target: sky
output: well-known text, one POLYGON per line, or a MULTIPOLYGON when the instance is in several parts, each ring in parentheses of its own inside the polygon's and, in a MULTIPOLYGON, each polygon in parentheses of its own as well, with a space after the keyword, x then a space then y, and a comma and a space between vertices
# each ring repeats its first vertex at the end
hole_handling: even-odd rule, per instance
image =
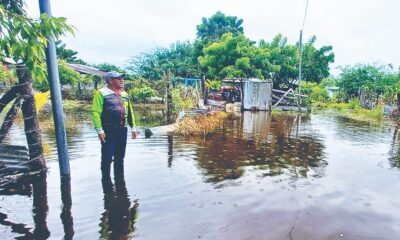
MULTIPOLYGON (((196 37, 196 25, 200 24, 203 17, 209 18, 218 11, 230 16, 236 16, 244 20, 243 25, 245 35, 252 40, 257 41, 262 40, 271 41, 273 37, 280 33, 287 37, 290 44, 296 43, 299 38, 299 32, 302 26, 307 0, 139 0, 50 0, 53 16, 64 17, 77 29, 74 36, 70 35, 63 39, 69 48, 79 52, 78 57, 90 63, 111 63, 122 67, 126 66, 130 58, 141 53, 149 51, 158 47, 166 47, 177 41, 193 41, 196 37)), ((316 35, 317 39, 316 46, 332 45, 335 56, 335 63, 331 65, 331 73, 339 72, 338 67, 360 63, 392 64, 397 69, 400 63, 400 13, 400 0, 309 0, 308 9, 303 30, 303 41, 307 41, 312 35, 316 35)), ((35 18, 39 16, 38 0, 26 0, 28 14, 35 18)))

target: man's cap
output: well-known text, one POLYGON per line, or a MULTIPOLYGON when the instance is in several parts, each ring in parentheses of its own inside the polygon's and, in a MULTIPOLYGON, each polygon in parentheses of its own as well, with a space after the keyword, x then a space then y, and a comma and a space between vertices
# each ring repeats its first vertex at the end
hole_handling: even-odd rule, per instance
POLYGON ((122 78, 123 74, 121 73, 120 73, 113 71, 109 71, 111 72, 107 72, 104 76, 104 79, 107 84, 109 80, 116 78, 122 78))

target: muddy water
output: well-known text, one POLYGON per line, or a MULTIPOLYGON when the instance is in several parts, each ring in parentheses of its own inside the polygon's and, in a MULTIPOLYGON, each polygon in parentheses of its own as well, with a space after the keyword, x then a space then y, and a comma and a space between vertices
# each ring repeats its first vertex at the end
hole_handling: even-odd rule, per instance
MULTIPOLYGON (((203 138, 186 138, 174 136, 154 136, 146 139, 142 133, 138 139, 128 141, 124 178, 119 175, 112 183, 101 182, 100 165, 100 145, 86 115, 73 118, 78 120, 68 134, 72 183, 60 183, 58 166, 53 133, 44 131, 43 135, 49 170, 48 174, 37 179, 32 183, 0 197, 0 238, 41 239, 258 239, 400 239, 400 202, 397 197, 400 190, 400 141, 394 127, 388 124, 381 126, 373 126, 328 114, 302 116, 244 112, 242 116, 231 119, 219 130, 203 138)), ((22 131, 17 126, 7 141, 18 142, 22 131)))

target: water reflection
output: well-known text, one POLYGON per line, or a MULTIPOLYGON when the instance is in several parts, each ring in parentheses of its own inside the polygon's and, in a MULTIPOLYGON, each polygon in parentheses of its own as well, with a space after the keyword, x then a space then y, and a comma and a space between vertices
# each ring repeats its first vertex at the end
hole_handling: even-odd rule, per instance
MULTIPOLYGON (((12 222, 7 219, 8 218, 7 214, 0 213, 0 224, 6 226, 10 226, 13 232, 23 235, 15 238, 18 239, 50 239, 50 232, 47 225, 47 216, 49 208, 47 194, 47 173, 43 173, 28 177, 24 179, 20 182, 10 186, 6 189, 1 191, 0 195, 13 195, 32 196, 32 213, 34 225, 33 230, 25 224, 12 222)), ((73 220, 71 212, 72 201, 71 194, 71 187, 69 179, 62 179, 61 185, 62 201, 62 210, 60 216, 64 229, 64 239, 73 239, 74 232, 73 227, 73 220)))
POLYGON ((104 208, 105 210, 102 214, 99 233, 101 239, 130 239, 135 230, 135 224, 137 220, 138 216, 138 209, 139 205, 138 200, 134 200, 131 207, 131 204, 123 175, 117 175, 115 179, 115 186, 109 178, 102 179, 102 183, 104 195, 104 208))
POLYGON ((389 160, 391 167, 395 167, 400 168, 400 134, 399 130, 400 126, 396 126, 393 133, 392 143, 391 141, 389 156, 389 160))
POLYGON ((71 211, 72 203, 71 190, 71 186, 70 179, 65 177, 64 176, 61 180, 61 189, 62 207, 62 211, 60 215, 62 222, 64 230, 64 239, 69 240, 69 239, 73 239, 74 233, 73 223, 73 219, 71 211))
POLYGON ((192 139, 191 141, 202 146, 197 149, 198 164, 209 182, 217 183, 224 180, 231 179, 238 179, 244 174, 247 169, 255 170, 259 176, 263 177, 268 176, 275 176, 283 174, 287 175, 292 178, 305 177, 310 175, 314 177, 321 177, 327 164, 324 155, 324 146, 321 139, 315 134, 310 133, 307 129, 309 117, 300 115, 284 115, 280 116, 272 115, 266 112, 244 112, 244 117, 227 122, 224 129, 201 140, 192 139), (300 132, 298 128, 302 128, 300 132))

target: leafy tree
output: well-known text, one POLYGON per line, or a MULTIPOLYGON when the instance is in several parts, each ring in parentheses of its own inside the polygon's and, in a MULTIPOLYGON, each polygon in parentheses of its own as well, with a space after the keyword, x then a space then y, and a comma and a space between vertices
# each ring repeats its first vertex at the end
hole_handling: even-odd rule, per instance
POLYGON ((332 51, 332 46, 323 46, 318 50, 314 45, 316 40, 316 36, 312 36, 310 40, 304 45, 302 62, 303 60, 302 69, 302 74, 305 80, 319 83, 324 78, 329 77, 329 64, 334 62, 334 54, 332 51))
POLYGON ((158 96, 158 95, 157 91, 148 86, 144 85, 141 87, 136 87, 130 90, 130 92, 134 100, 135 101, 143 103, 147 102, 149 98, 158 96))
POLYGON ((28 71, 32 72, 41 80, 45 79, 45 75, 46 69, 44 68, 45 50, 47 43, 46 37, 50 36, 56 39, 68 32, 73 32, 73 28, 66 23, 66 18, 60 17, 50 17, 46 14, 42 14, 38 20, 27 17, 25 12, 23 9, 23 1, 19 0, 12 1, 2 0, 0 6, 0 28, 3 35, 0 39, 0 55, 11 58, 16 62, 23 62, 26 66, 28 71))
POLYGON ((162 78, 166 70, 168 69, 172 76, 193 77, 199 77, 198 68, 193 62, 193 45, 189 42, 178 42, 171 44, 169 48, 158 48, 147 53, 143 53, 130 59, 128 69, 135 73, 139 77, 151 80, 158 80, 162 78))
POLYGON ((273 80, 274 88, 292 87, 294 81, 298 75, 298 69, 296 66, 298 63, 298 51, 296 46, 288 45, 287 38, 280 34, 277 34, 270 43, 261 40, 259 45, 261 49, 264 49, 269 52, 268 59, 271 65, 270 70, 264 73, 267 78, 271 78, 273 80))
POLYGON ((63 60, 69 63, 76 63, 80 64, 87 65, 87 63, 81 59, 80 60, 77 56, 78 52, 67 48, 65 43, 61 43, 63 42, 60 40, 58 40, 54 43, 56 44, 57 56, 58 58, 63 60))
POLYGON ((380 96, 384 97, 388 101, 392 101, 397 93, 400 92, 400 80, 399 76, 395 73, 390 65, 380 65, 362 64, 358 64, 354 66, 349 66, 341 67, 341 73, 339 77, 339 86, 341 90, 346 96, 347 100, 348 99, 358 96, 361 88, 375 94, 378 98, 380 96))
POLYGON ((213 42, 217 41, 226 33, 231 33, 235 36, 240 35, 238 34, 243 34, 243 27, 241 26, 244 20, 239 19, 235 16, 227 16, 223 13, 219 11, 209 18, 202 18, 202 23, 197 26, 197 36, 200 40, 208 42, 213 42))
POLYGON ((222 79, 226 77, 231 78, 248 78, 253 77, 263 79, 265 78, 262 70, 270 65, 267 58, 269 53, 263 49, 255 47, 251 41, 243 35, 233 36, 233 33, 225 33, 220 40, 203 49, 204 57, 200 56, 198 60, 201 66, 207 68, 209 77, 218 79, 222 79))
MULTIPOLYGON (((82 80, 80 74, 75 71, 68 66, 64 61, 60 60, 58 62, 59 72, 60 82, 62 86, 64 86, 68 85, 72 87, 74 87, 82 80)), ((49 83, 47 79, 43 81, 39 81, 36 79, 38 79, 36 75, 33 75, 34 81, 33 83, 35 88, 36 89, 43 92, 49 90, 49 83)))

